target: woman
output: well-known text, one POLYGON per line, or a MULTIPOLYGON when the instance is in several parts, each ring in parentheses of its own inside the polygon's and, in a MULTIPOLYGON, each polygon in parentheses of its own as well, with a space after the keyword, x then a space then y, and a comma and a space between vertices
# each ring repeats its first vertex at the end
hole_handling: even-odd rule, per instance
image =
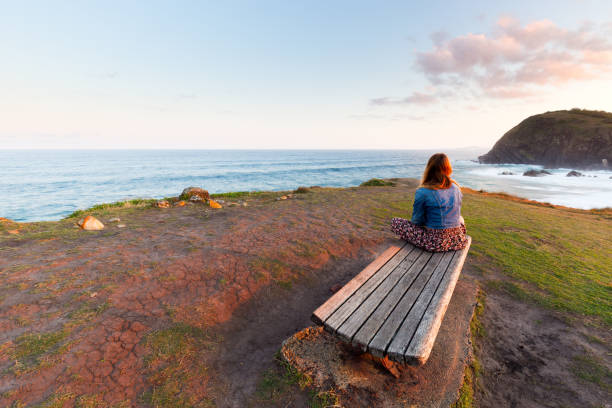
POLYGON ((392 231, 416 246, 431 252, 438 252, 462 249, 467 245, 466 227, 461 213, 462 193, 457 183, 451 178, 452 168, 448 157, 442 153, 437 153, 430 157, 426 166, 421 183, 415 194, 412 219, 392 218, 392 231))

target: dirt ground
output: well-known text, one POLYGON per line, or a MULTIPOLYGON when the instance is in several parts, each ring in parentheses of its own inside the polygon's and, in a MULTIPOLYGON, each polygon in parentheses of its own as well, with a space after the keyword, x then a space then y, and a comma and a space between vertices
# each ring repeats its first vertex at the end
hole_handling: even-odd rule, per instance
MULTIPOLYGON (((388 230, 387 221, 375 215, 389 197, 410 199, 416 182, 405 181, 394 187, 355 188, 338 190, 316 189, 287 200, 276 200, 280 193, 245 198, 249 205, 215 210, 196 204, 166 209, 151 208, 119 209, 94 214, 107 225, 104 231, 86 232, 74 227, 75 220, 20 226, 0 230, 0 406, 96 407, 207 406, 231 407, 266 406, 307 406, 313 401, 308 391, 295 386, 276 401, 261 402, 261 384, 268 372, 279 369, 274 357, 284 340, 310 324, 310 313, 331 295, 330 287, 347 281, 395 239, 388 230), (124 229, 109 220, 120 216, 124 229)), ((592 328, 578 326, 501 292, 490 291, 483 320, 488 336, 478 341, 478 354, 483 368, 475 401, 482 407, 603 406, 611 397, 594 384, 582 382, 564 368, 573 363, 566 361, 580 347, 598 347, 601 354, 607 345, 593 345, 586 337, 592 328)), ((478 283, 479 273, 469 271, 469 255, 466 275, 478 283)), ((597 333, 600 338, 609 339, 609 333, 597 333)))

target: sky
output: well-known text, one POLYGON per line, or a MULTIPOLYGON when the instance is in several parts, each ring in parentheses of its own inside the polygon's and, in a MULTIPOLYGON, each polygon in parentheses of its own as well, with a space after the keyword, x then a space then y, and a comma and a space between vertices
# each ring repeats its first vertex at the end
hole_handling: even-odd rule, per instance
POLYGON ((552 110, 579 108, 612 111, 612 2, 608 0, 416 1, 136 1, 1 1, 0 9, 0 149, 401 149, 491 147, 503 134, 528 116, 552 110))

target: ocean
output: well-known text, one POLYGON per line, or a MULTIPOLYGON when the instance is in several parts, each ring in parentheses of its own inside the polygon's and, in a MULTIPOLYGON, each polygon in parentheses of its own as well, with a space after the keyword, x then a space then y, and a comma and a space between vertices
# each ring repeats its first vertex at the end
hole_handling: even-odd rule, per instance
MULTIPOLYGON (((0 216, 18 221, 36 221, 61 219, 74 211, 97 204, 135 198, 160 198, 178 195, 186 186, 201 186, 212 193, 235 191, 288 190, 311 185, 338 187, 355 186, 371 178, 420 177, 427 159, 434 151, 424 150, 181 150, 0 150, 0 216)), ((454 171, 453 177, 463 186, 494 192, 503 192, 534 200, 583 209, 612 207, 612 171, 583 171, 586 177, 574 178, 564 176, 570 169, 555 169, 550 176, 535 178, 521 176, 524 170, 541 166, 523 165, 486 165, 475 162, 477 156, 486 152, 482 149, 445 150, 452 160, 454 171), (515 175, 500 175, 505 171, 515 175)))

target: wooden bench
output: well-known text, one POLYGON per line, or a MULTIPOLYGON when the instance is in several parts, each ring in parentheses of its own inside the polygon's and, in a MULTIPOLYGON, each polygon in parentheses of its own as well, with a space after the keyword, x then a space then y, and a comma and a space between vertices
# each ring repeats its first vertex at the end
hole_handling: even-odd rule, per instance
POLYGON ((390 247, 315 311, 312 316, 313 321, 348 342, 377 357, 387 357, 392 361, 414 365, 422 365, 427 361, 469 249, 472 238, 468 238, 468 245, 464 250, 439 253, 430 253, 408 244, 390 247))

